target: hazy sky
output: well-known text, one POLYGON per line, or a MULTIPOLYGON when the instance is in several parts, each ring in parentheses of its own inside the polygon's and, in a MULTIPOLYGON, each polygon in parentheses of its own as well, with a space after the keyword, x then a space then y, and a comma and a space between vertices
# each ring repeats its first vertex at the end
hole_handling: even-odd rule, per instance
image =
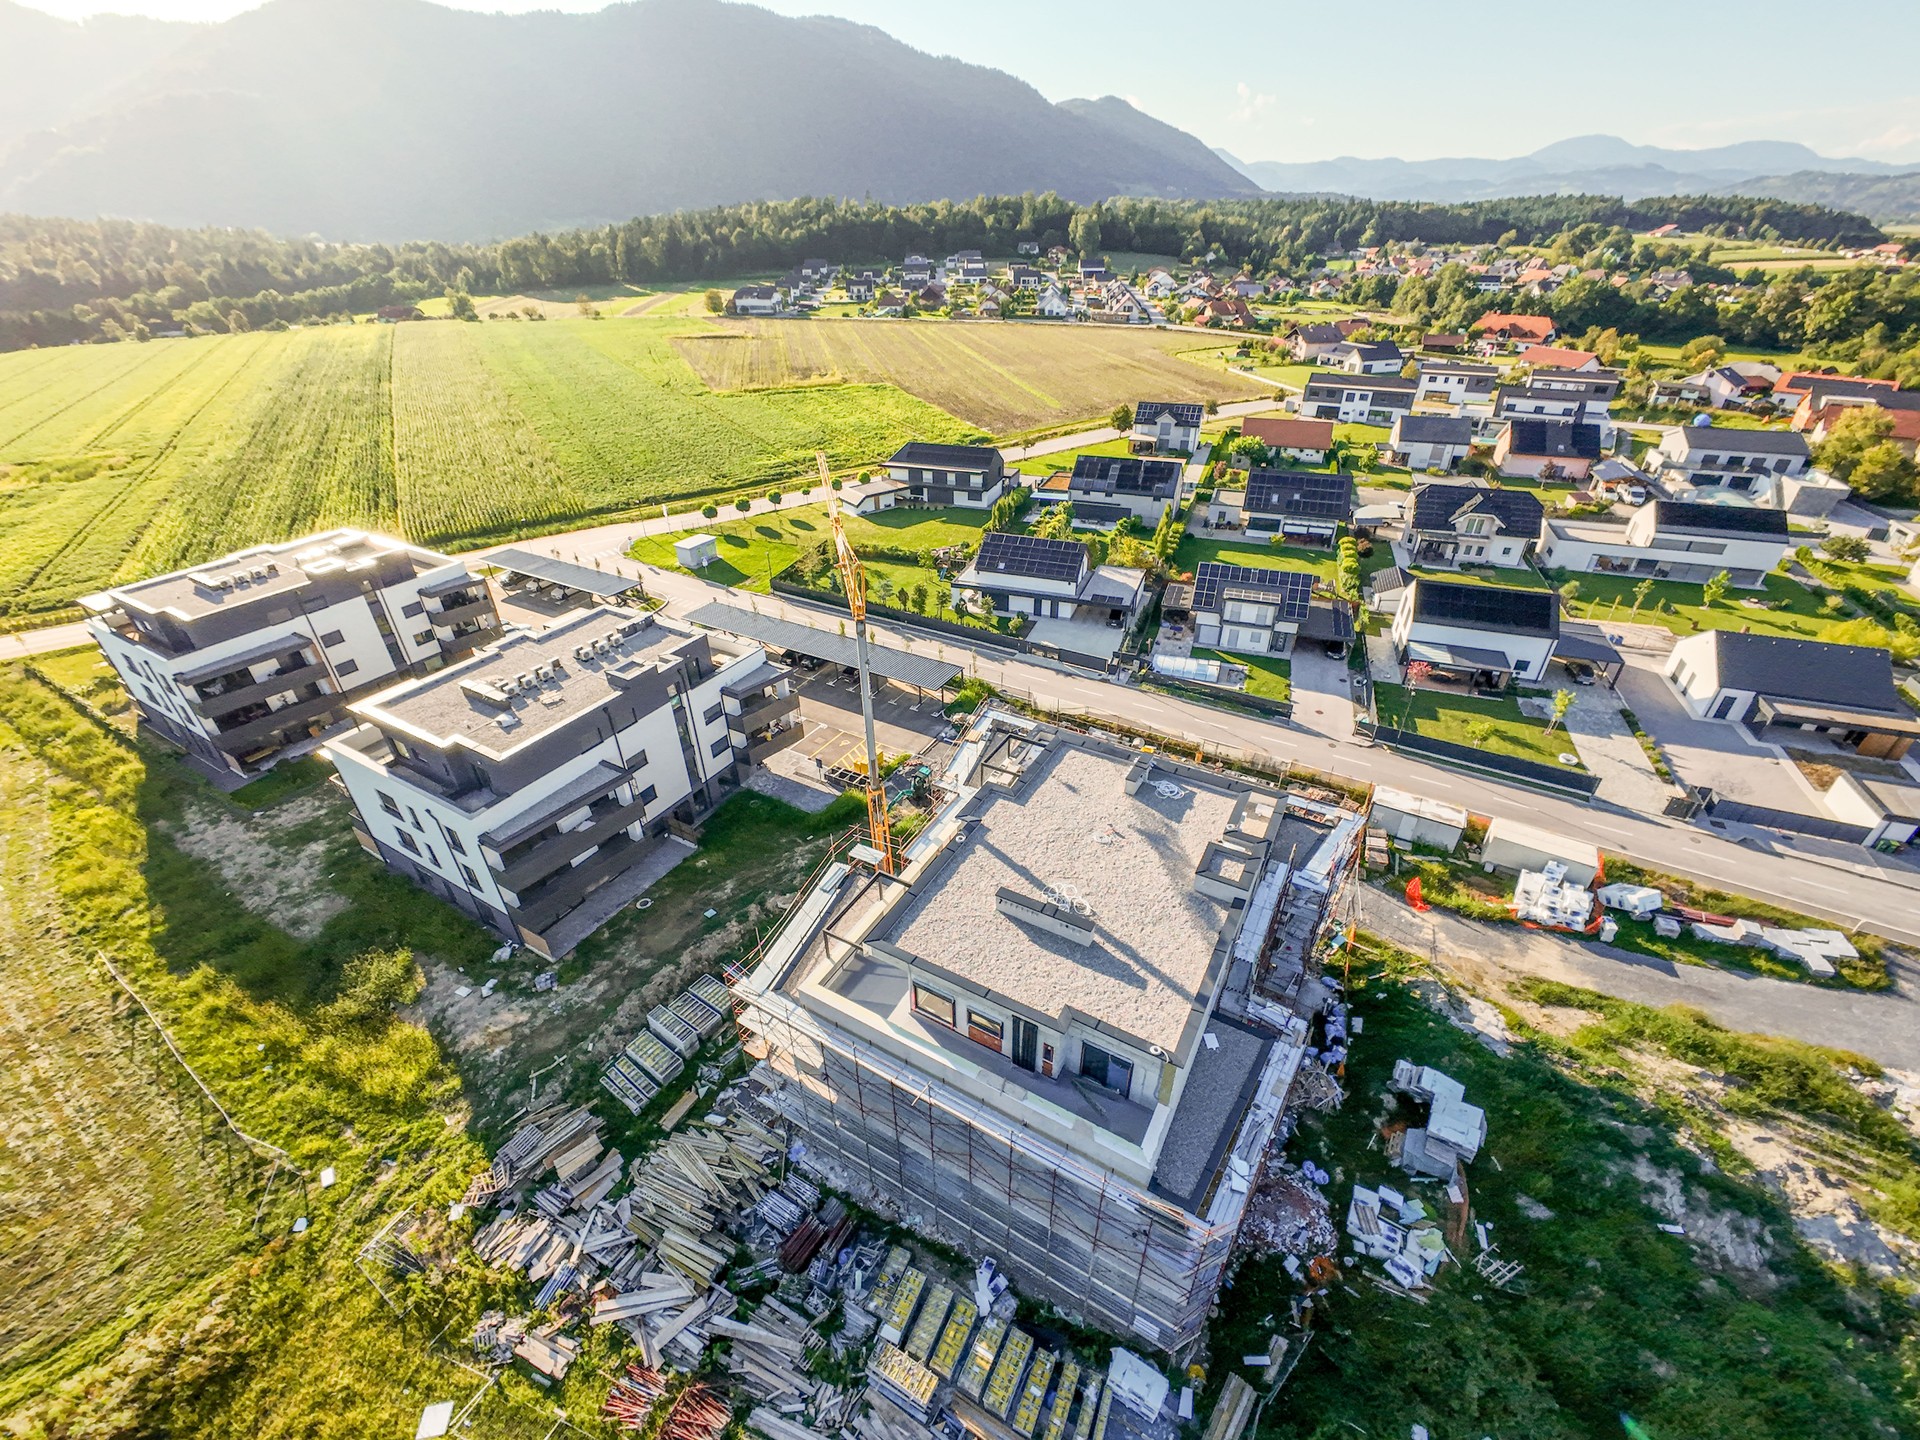
MULTIPOLYGON (((1734 9, 1634 0, 1595 6, 1500 0, 1450 6, 1391 0, 1355 7, 1295 0, 1224 0, 1192 13, 1160 0, 1045 3, 1022 0, 761 0, 788 15, 831 14, 877 26, 918 48, 1009 71, 1054 100, 1112 93, 1245 159, 1311 160, 1339 156, 1515 155, 1573 134, 1614 133, 1636 142, 1689 148, 1748 139, 1795 139, 1823 153, 1920 162, 1920 6, 1911 0, 1859 0, 1820 14, 1796 0, 1752 0, 1734 9)), ((26 0, 69 19, 107 11, 215 21, 253 7, 259 0, 26 0)), ((607 0, 444 0, 461 8, 490 11, 599 10, 607 0)))

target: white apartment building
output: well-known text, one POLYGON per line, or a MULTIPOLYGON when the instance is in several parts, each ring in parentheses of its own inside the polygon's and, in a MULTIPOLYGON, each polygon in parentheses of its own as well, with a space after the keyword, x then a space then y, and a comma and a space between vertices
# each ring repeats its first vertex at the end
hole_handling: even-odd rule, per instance
POLYGON ((346 703, 401 676, 432 672, 497 633, 499 621, 487 584, 459 560, 392 538, 348 528, 252 548, 204 564, 83 597, 89 631, 120 677, 144 724, 205 766, 237 776, 252 776, 345 718, 346 703))
POLYGON ((363 846, 395 870, 514 940, 550 956, 564 955, 678 861, 687 847, 670 832, 695 822, 719 801, 741 768, 800 738, 801 726, 785 668, 769 662, 760 646, 608 606, 571 612, 540 633, 517 632, 454 666, 389 688, 350 707, 360 726, 326 748, 357 811, 356 833, 363 846))

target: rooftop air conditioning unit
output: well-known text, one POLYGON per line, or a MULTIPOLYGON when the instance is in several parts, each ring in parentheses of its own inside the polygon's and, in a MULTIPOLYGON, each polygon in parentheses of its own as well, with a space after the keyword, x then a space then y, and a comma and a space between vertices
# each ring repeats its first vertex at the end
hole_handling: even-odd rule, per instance
POLYGON ((591 651, 587 645, 576 645, 573 649, 573 653, 576 660, 582 661, 586 660, 591 651))
POLYGON ((544 663, 536 666, 533 673, 534 677, 538 681, 544 681, 551 677, 551 667, 544 663))
POLYGON ((235 580, 231 574, 218 577, 217 584, 217 588, 224 590, 230 590, 234 588, 235 580))
POLYGON ((265 580, 268 576, 269 572, 268 568, 261 566, 256 566, 252 571, 252 577, 256 582, 265 580))
POLYGON ((514 677, 516 684, 521 688, 530 688, 533 683, 533 678, 528 672, 521 672, 514 677))
POLYGON ((620 632, 614 631, 607 634, 606 638, 609 648, 617 648, 621 645, 623 638, 620 632))

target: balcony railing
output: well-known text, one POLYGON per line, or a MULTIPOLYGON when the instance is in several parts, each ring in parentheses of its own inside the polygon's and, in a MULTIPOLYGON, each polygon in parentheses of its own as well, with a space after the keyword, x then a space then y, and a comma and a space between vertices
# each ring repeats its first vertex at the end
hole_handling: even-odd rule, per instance
POLYGON ((800 706, 799 696, 790 694, 785 696, 771 696, 760 699, 737 715, 728 717, 729 726, 748 734, 765 729, 784 717, 798 713, 800 706))
POLYGON ((210 717, 226 714, 252 703, 268 699, 311 682, 322 672, 310 662, 276 673, 260 680, 206 693, 205 687, 195 687, 203 693, 191 703, 198 714, 210 717))
POLYGON ((572 831, 557 832, 540 840, 497 873, 499 884, 517 894, 545 880, 568 865, 581 853, 608 840, 634 823, 646 819, 646 803, 637 800, 600 813, 588 824, 572 831))
POLYGON ((327 694, 277 709, 265 715, 225 730, 211 737, 213 746, 228 753, 242 754, 262 747, 262 742, 271 740, 282 731, 293 726, 301 726, 329 712, 340 703, 340 696, 327 694))

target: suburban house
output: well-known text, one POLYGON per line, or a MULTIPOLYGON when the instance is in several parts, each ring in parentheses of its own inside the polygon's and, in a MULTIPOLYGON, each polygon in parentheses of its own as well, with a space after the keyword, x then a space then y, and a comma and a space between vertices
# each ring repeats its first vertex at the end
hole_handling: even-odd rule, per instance
POLYGON ((859 515, 868 515, 893 508, 907 498, 908 485, 887 475, 866 481, 845 485, 839 493, 842 505, 859 515))
POLYGON ((1225 326, 1244 328, 1253 324, 1256 319, 1244 300, 1234 296, 1221 296, 1207 299, 1199 307, 1194 317, 1194 323, 1205 326, 1225 326))
POLYGON ((729 305, 733 313, 743 315, 767 315, 780 313, 783 308, 782 292, 774 285, 748 285, 736 289, 733 293, 729 305))
POLYGON ((1775 383, 1771 397, 1775 409, 1810 412, 1836 399, 1852 399, 1856 401, 1871 397, 1876 391, 1895 391, 1900 389, 1896 380, 1848 376, 1825 372, 1794 371, 1783 374, 1775 383))
POLYGON ((326 747, 357 813, 354 828, 361 845, 402 875, 507 937, 553 959, 567 955, 600 924, 630 904, 691 849, 669 830, 695 823, 717 804, 745 765, 800 738, 801 726, 785 670, 769 662, 760 647, 626 610, 597 606, 572 612, 540 632, 521 631, 431 675, 386 688, 350 707, 359 726, 326 747))
POLYGON ((1474 422, 1465 416, 1401 414, 1394 419, 1387 448, 1392 462, 1416 470, 1453 470, 1469 453, 1473 442, 1474 422))
POLYGON ((1537 679, 1545 675, 1560 633, 1559 596, 1552 591, 1449 581, 1417 576, 1397 609, 1390 632, 1396 656, 1404 667, 1420 662, 1435 676, 1466 685, 1503 687, 1515 679, 1537 679))
POLYGON ((1578 399, 1582 408, 1572 417, 1597 425, 1610 432, 1612 425, 1610 406, 1620 393, 1624 382, 1620 372, 1601 368, 1578 370, 1539 366, 1533 371, 1525 388, 1528 394, 1537 396, 1556 395, 1578 399))
POLYGON ((1418 382, 1395 374, 1351 377, 1313 376, 1307 380, 1300 403, 1300 412, 1310 417, 1349 423, 1391 424, 1395 415, 1411 410, 1418 382))
POLYGON ((1709 630, 1678 640, 1663 673, 1696 717, 1742 724, 1756 738, 1788 746, 1818 748, 1825 743, 1866 756, 1898 760, 1920 734, 1920 717, 1898 697, 1887 649, 1726 630, 1709 630))
POLYGON ((1092 567, 1086 545, 1076 540, 1057 540, 1019 533, 987 532, 971 564, 954 580, 954 590, 982 596, 996 614, 1124 625, 1139 606, 1146 576, 1141 571, 1113 566, 1092 567))
POLYGON ((1414 564, 1452 566, 1464 563, 1512 568, 1525 564, 1527 548, 1540 535, 1545 506, 1531 491, 1480 485, 1430 482, 1416 484, 1411 494, 1404 536, 1414 564))
POLYGON ((1491 413, 1501 372, 1498 366, 1466 362, 1422 361, 1416 383, 1418 401, 1423 404, 1448 404, 1462 409, 1491 413))
POLYGON ((1602 434, 1598 426, 1553 418, 1508 421, 1495 443, 1493 458, 1500 475, 1582 483, 1603 453, 1602 434))
POLYGON ((1429 352, 1448 353, 1455 353, 1465 350, 1468 344, 1468 337, 1464 333, 1448 332, 1428 332, 1421 337, 1420 348, 1429 352))
POLYGON ((1177 504, 1183 469, 1178 461, 1137 457, 1119 457, 1082 454, 1078 456, 1064 497, 1074 505, 1074 524, 1107 527, 1130 515, 1149 531, 1158 524, 1168 506, 1177 504))
POLYGON ((862 302, 872 300, 882 287, 883 281, 873 270, 866 270, 857 275, 848 275, 844 282, 846 293, 851 301, 862 302))
POLYGON ((1035 240, 1023 240, 1016 243, 1016 254, 1024 257, 1029 256, 1038 256, 1040 252, 1039 242, 1035 240))
POLYGON ((1471 331, 1484 347, 1506 348, 1518 345, 1544 345, 1558 333, 1550 317, 1489 312, 1473 324, 1471 331))
POLYGON ((1812 461, 1806 436, 1792 431, 1737 429, 1689 425, 1667 433, 1645 457, 1645 463, 1664 483, 1682 482, 1696 486, 1722 486, 1745 494, 1763 486, 1769 478, 1797 477, 1805 472, 1812 461))
POLYGON ((1093 318, 1132 324, 1150 324, 1157 318, 1155 312, 1137 292, 1124 280, 1114 279, 1106 282, 1100 287, 1100 308, 1093 312, 1093 318))
POLYGON ((1149 272, 1143 287, 1145 295, 1151 299, 1164 299, 1174 295, 1178 288, 1178 283, 1166 269, 1157 267, 1149 272))
POLYGON ((882 316, 898 316, 903 314, 907 302, 906 297, 890 289, 884 289, 873 298, 875 313, 882 316))
POLYGON ((1320 363, 1338 368, 1350 374, 1362 375, 1399 374, 1405 363, 1405 357, 1398 345, 1391 342, 1360 342, 1348 341, 1327 351, 1320 359, 1320 363))
POLYGON ((1320 362, 1329 352, 1346 343, 1348 335, 1363 327, 1360 322, 1344 321, 1297 326, 1288 336, 1286 342, 1288 350, 1293 359, 1300 362, 1320 362))
POLYGON ((1518 417, 1569 420, 1585 419, 1586 407, 1583 397, 1560 390, 1528 385, 1505 385, 1498 391, 1492 417, 1495 421, 1506 421, 1518 417))
POLYGON ((908 442, 886 462, 890 478, 907 486, 906 503, 988 509, 1000 498, 1007 484, 1003 458, 995 447, 908 442))
POLYGON ((1534 344, 1523 348, 1517 358, 1518 363, 1534 369, 1550 369, 1580 372, 1597 370, 1601 368, 1598 356, 1591 352, 1542 344, 1534 344))
POLYGON ((1043 272, 1034 267, 1016 263, 1009 269, 1009 283, 1015 290, 1036 292, 1041 289, 1045 279, 1043 272))
POLYGON ((1781 372, 1774 366, 1758 363, 1728 363, 1685 378, 1693 384, 1709 406, 1716 408, 1744 405, 1771 396, 1781 372))
POLYGON ((1334 448, 1336 427, 1332 421, 1286 417, 1256 417, 1245 418, 1241 424, 1241 436, 1264 443, 1272 453, 1305 463, 1318 465, 1326 463, 1334 448))
POLYGON ((933 262, 926 257, 918 254, 910 254, 903 261, 900 272, 901 285, 909 289, 918 289, 927 285, 933 281, 935 269, 933 262))
POLYGON ((1920 392, 1900 392, 1888 395, 1887 399, 1908 398, 1916 403, 1895 408, 1877 402, 1864 406, 1831 402, 1812 414, 1809 424, 1801 428, 1811 446, 1823 443, 1841 418, 1855 409, 1869 408, 1886 417, 1889 428, 1887 437, 1911 458, 1920 442, 1920 392))
POLYGON ((1104 283, 1109 277, 1108 268, 1103 258, 1098 260, 1083 260, 1078 267, 1078 272, 1081 282, 1087 285, 1104 283))
POLYGON ((1157 452, 1190 454, 1199 447, 1199 434, 1204 415, 1204 407, 1197 403, 1150 401, 1139 401, 1134 403, 1131 436, 1135 445, 1148 444, 1157 452))
POLYGON ((1350 476, 1337 472, 1305 472, 1255 468, 1241 490, 1217 489, 1208 507, 1208 525, 1318 544, 1332 544, 1353 514, 1353 484, 1350 476))
POLYGON ((1548 517, 1539 532, 1541 563, 1553 569, 1699 583, 1724 570, 1735 587, 1758 588, 1792 549, 1787 511, 1778 509, 1664 500, 1656 500, 1638 509, 1625 524, 1548 517))
POLYGON ((1256 298, 1264 293, 1266 287, 1262 281, 1256 279, 1249 274, 1243 272, 1228 282, 1228 288, 1237 296, 1244 299, 1256 298))
POLYGON ((1046 318, 1065 319, 1073 317, 1080 309, 1065 290, 1057 283, 1048 283, 1041 291, 1035 302, 1035 313, 1046 318))
POLYGON ((823 286, 829 283, 838 272, 839 267, 829 260, 818 258, 806 258, 799 267, 799 274, 809 284, 815 286, 823 286))
POLYGON ((145 728, 222 775, 254 776, 344 719, 352 699, 444 665, 496 634, 500 623, 488 584, 463 561, 375 533, 340 529, 244 550, 192 567, 80 598, 88 630, 119 677, 145 728))
POLYGON ((1196 566, 1189 605, 1197 645, 1238 653, 1287 655, 1309 613, 1314 585, 1312 572, 1248 566, 1211 561, 1196 566))

